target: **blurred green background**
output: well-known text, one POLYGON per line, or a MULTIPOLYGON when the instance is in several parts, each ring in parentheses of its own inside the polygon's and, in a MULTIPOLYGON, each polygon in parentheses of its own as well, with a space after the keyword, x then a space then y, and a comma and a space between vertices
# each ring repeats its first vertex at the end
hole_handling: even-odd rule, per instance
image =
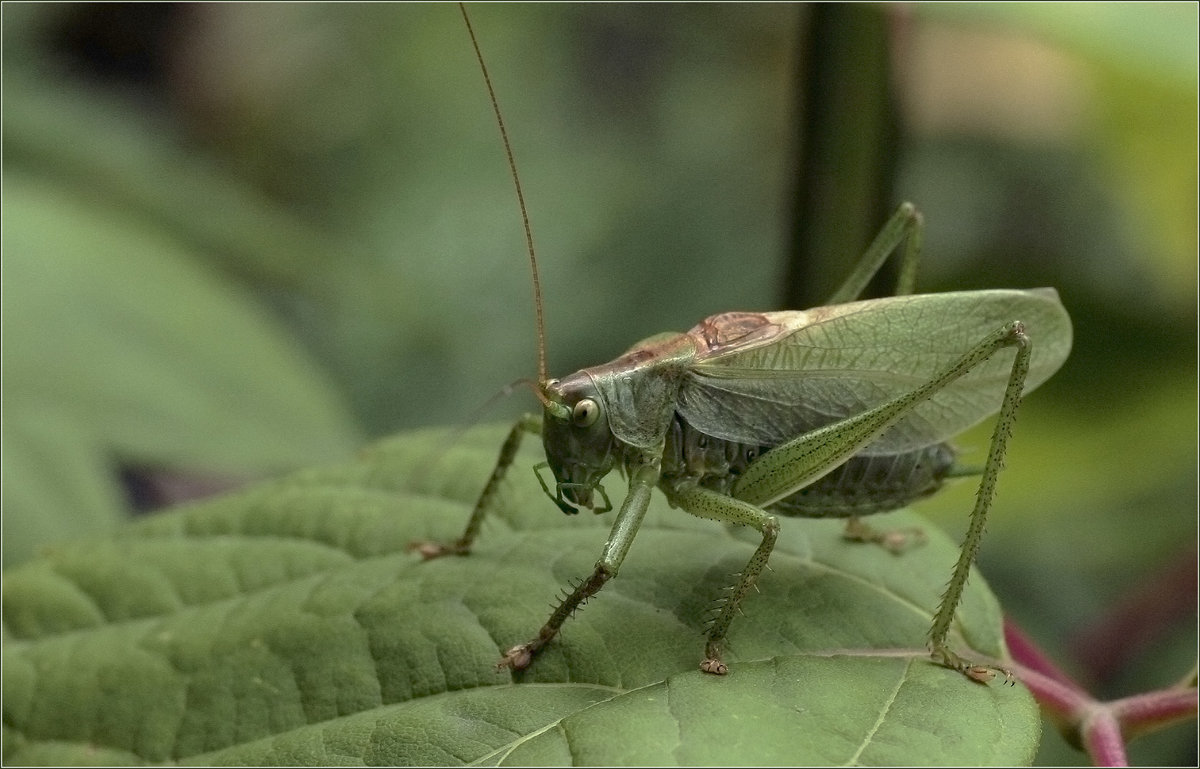
MULTIPOLYGON (((495 123, 462 21, 454 5, 328 4, 3 4, 3 485, 5 565, 59 539, 105 532, 130 511, 350 453, 368 438, 423 425, 462 425, 502 385, 535 372, 532 301, 520 222, 495 123)), ((891 45, 899 140, 892 150, 894 200, 914 200, 927 217, 921 291, 1055 285, 1075 322, 1075 348, 1065 368, 1024 404, 980 563, 1009 612, 1047 651, 1107 697, 1171 684, 1195 664, 1197 497, 1197 8, 1195 4, 1038 4, 881 6, 891 45)), ((793 205, 798 45, 813 19, 806 5, 478 5, 471 12, 516 151, 541 261, 551 374, 603 362, 654 332, 685 329, 713 312, 781 306, 793 205)), ((1194 723, 1133 745, 1135 762, 1195 763, 1194 723)), ((963 529, 974 486, 964 482, 921 507, 952 533, 963 529)), ((485 417, 503 420, 534 404, 520 392, 485 417)), ((1050 736, 1041 759, 1058 764, 1082 759, 1050 736)), ((988 428, 958 441, 981 460, 988 428)))

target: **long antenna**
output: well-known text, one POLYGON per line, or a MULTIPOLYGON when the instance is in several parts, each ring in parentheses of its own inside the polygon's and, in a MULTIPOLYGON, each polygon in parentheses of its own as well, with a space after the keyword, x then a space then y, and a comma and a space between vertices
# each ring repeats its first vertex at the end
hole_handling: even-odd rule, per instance
POLYGON ((464 3, 458 2, 459 6, 487 87, 488 92, 498 125, 515 187, 524 229, 532 274, 536 320, 538 375, 538 386, 536 390, 540 399, 544 398, 540 391, 540 386, 548 380, 542 295, 531 228, 515 160, 504 122, 493 87, 464 3))

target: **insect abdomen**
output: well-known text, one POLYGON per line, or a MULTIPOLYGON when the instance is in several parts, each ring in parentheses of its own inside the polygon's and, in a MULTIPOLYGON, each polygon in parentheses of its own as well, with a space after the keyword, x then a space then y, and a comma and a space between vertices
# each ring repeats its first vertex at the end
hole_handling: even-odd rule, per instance
MULTIPOLYGON (((900 454, 890 455, 855 456, 812 484, 770 506, 771 511, 794 517, 845 517, 883 512, 900 508, 934 493, 940 488, 954 463, 955 453, 951 445, 943 443, 900 454)), ((694 478, 701 486, 729 494, 733 483, 752 461, 773 447, 742 444, 716 438, 699 432, 677 415, 668 434, 663 466, 663 479, 694 478)))
POLYGON ((772 509, 789 516, 814 517, 847 517, 853 515, 864 515, 897 509, 937 492, 954 462, 954 450, 947 444, 936 444, 920 450, 897 455, 856 456, 809 486, 773 505, 772 509))

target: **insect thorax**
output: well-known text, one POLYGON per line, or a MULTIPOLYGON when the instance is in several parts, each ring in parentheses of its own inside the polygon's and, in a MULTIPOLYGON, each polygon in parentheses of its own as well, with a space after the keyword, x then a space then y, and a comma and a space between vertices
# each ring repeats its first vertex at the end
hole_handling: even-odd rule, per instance
MULTIPOLYGON (((804 517, 844 517, 877 513, 897 509, 934 493, 940 488, 954 463, 955 451, 949 444, 941 443, 904 453, 888 455, 857 455, 808 486, 770 506, 771 510, 787 516, 804 517)), ((774 447, 738 443, 703 434, 676 414, 668 432, 662 467, 664 481, 690 478, 707 488, 729 494, 733 484, 751 462, 774 447)))

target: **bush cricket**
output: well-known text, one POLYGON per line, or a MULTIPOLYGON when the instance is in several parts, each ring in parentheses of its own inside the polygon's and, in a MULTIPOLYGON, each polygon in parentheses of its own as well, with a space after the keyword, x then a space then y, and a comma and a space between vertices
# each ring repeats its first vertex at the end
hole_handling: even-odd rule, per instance
POLYGON ((539 378, 530 384, 543 406, 541 415, 525 415, 514 425, 461 537, 452 543, 415 542, 410 546, 426 558, 468 554, 524 435, 541 433, 547 461, 534 469, 547 496, 566 515, 588 509, 601 514, 614 508, 600 481, 615 468, 628 480, 628 488, 594 571, 565 596, 535 636, 505 652, 497 666, 524 670, 575 610, 615 577, 638 532, 654 487, 672 504, 695 516, 755 528, 762 540, 709 624, 701 670, 725 675, 722 651, 730 624, 766 564, 780 529, 778 516, 848 518, 847 536, 901 550, 905 539, 872 531, 858 516, 896 509, 936 491, 948 477, 962 474, 949 439, 998 412, 965 540, 927 637, 933 660, 983 683, 1008 670, 962 658, 948 647, 947 636, 980 542, 1020 399, 1059 369, 1071 349, 1072 324, 1054 289, 966 291, 923 295, 913 293, 923 231, 923 218, 910 203, 899 206, 829 304, 804 311, 728 312, 704 319, 686 333, 662 333, 638 343, 616 360, 556 379, 548 377, 540 285, 529 222, 509 140, 482 54, 465 9, 460 5, 497 120, 518 197, 533 276, 539 378), (894 252, 900 252, 901 268, 895 297, 857 301, 867 283, 894 252))

